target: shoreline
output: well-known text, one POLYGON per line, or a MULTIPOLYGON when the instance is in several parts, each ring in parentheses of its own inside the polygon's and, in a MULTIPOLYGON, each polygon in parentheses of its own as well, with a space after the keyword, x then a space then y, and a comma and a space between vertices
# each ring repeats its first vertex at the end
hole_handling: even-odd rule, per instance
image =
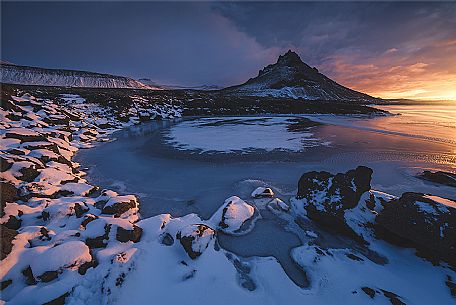
MULTIPOLYGON (((5 202, 2 218, 2 246, 13 246, 2 261, 2 299, 12 304, 30 302, 38 304, 49 302, 65 303, 67 299, 72 301, 110 303, 125 299, 138 288, 143 293, 153 288, 155 293, 165 299, 165 293, 176 285, 187 285, 201 290, 215 278, 230 284, 222 287, 227 296, 231 295, 240 302, 261 303, 270 296, 260 287, 266 283, 277 289, 284 289, 288 293, 275 300, 279 303, 289 303, 302 297, 302 289, 290 281, 279 263, 270 257, 254 257, 249 261, 240 261, 235 255, 220 248, 217 242, 217 232, 232 234, 238 232, 244 223, 252 218, 256 207, 272 209, 273 214, 292 225, 296 216, 305 217, 303 201, 293 200, 283 205, 278 200, 252 199, 247 202, 236 196, 228 198, 211 217, 204 220, 195 213, 174 218, 166 214, 140 219, 138 201, 136 195, 122 195, 109 190, 99 190, 85 180, 86 174, 74 160, 77 150, 96 146, 96 140, 107 141, 120 129, 112 129, 141 121, 138 115, 128 123, 123 123, 101 106, 82 103, 74 96, 60 103, 24 95, 12 98, 2 113, 2 128, 0 140, 2 152, 2 181, 2 197, 5 202), (273 270, 274 278, 265 277, 265 270, 273 270), (6 188, 11 191, 9 200, 3 196, 6 188), (149 281, 156 283, 153 287, 143 286, 149 281), (244 289, 255 291, 247 296, 244 289), (139 287, 132 286, 134 278, 139 287), (4 233, 12 234, 5 240, 4 233), (216 262, 218 268, 209 268, 216 262)), ((290 260, 311 275, 310 284, 306 291, 310 298, 317 296, 314 268, 306 263, 312 254, 326 264, 328 256, 339 257, 334 266, 351 266, 353 259, 347 260, 343 257, 364 256, 354 250, 321 249, 311 243, 321 235, 301 230, 309 242, 292 249, 290 260)), ((175 106, 143 104, 140 111, 165 118, 178 116, 181 112, 175 106)), ((424 273, 429 272, 430 264, 407 254, 400 259, 411 260, 422 268, 424 273)), ((434 275, 453 274, 443 266, 438 266, 434 275)), ((374 191, 368 191, 376 197, 391 198, 374 191)), ((180 291, 191 297, 194 289, 180 291)), ((136 294, 137 299, 147 298, 147 294, 136 294)), ((210 295, 204 294, 208 302, 214 302, 210 295)), ((351 295, 343 295, 347 302, 351 295)), ((127 116, 132 109, 125 108, 127 116)), ((372 239, 375 248, 380 246, 372 239)), ((387 251, 396 251, 387 246, 387 251)), ((369 267, 381 268, 375 264, 369 267)), ((350 223, 354 231, 356 226, 350 223)), ((240 232, 248 236, 249 232, 240 232)))

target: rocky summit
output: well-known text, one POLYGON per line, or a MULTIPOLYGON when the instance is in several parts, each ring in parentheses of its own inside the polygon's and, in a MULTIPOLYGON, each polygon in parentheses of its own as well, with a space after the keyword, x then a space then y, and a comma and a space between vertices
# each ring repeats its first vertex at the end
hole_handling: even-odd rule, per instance
POLYGON ((258 76, 250 79, 243 84, 225 89, 232 94, 243 96, 268 96, 282 98, 289 98, 311 100, 356 101, 361 102, 372 101, 376 99, 363 93, 348 88, 341 85, 322 74, 315 67, 311 67, 302 61, 298 54, 290 50, 279 57, 276 63, 268 65, 259 71, 258 76))

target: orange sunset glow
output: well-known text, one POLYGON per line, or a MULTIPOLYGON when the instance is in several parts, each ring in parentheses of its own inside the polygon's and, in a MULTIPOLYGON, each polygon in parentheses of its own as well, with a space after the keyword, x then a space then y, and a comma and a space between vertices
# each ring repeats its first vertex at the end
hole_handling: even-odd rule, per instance
POLYGON ((456 39, 454 40, 426 41, 400 48, 391 48, 376 56, 368 57, 362 59, 350 57, 350 55, 334 56, 327 61, 325 69, 330 70, 339 83, 359 91, 368 93, 373 96, 389 99, 447 100, 456 100, 456 39))

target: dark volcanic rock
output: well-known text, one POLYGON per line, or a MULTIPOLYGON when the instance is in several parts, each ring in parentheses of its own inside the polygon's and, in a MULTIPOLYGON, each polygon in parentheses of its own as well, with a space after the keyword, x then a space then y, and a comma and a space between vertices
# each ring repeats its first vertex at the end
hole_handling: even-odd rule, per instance
POLYGON ((135 243, 140 241, 143 229, 135 225, 133 225, 133 229, 132 230, 128 230, 121 227, 117 227, 116 239, 121 242, 126 242, 131 241, 135 243))
POLYGON ((202 253, 208 246, 211 241, 215 236, 215 231, 209 227, 203 224, 194 224, 186 227, 180 231, 176 235, 176 239, 178 239, 190 258, 195 259, 201 255, 202 253))
POLYGON ((66 298, 70 295, 69 294, 68 292, 59 297, 48 302, 41 304, 44 305, 64 305, 65 303, 66 298))
POLYGON ((434 172, 428 171, 423 171, 423 173, 417 177, 423 178, 422 179, 430 181, 435 183, 456 187, 456 174, 453 174, 448 172, 438 171, 434 172))
POLYGON ((14 202, 14 201, 17 197, 18 192, 16 188, 13 184, 6 182, 1 181, 0 184, 0 203, 1 201, 0 210, 0 217, 3 217, 4 213, 4 208, 6 207, 6 203, 9 202, 14 202))
POLYGON ((4 223, 4 227, 5 226, 10 229, 14 230, 18 230, 21 226, 22 220, 16 216, 10 215, 8 221, 4 223))
POLYGON ((56 271, 46 271, 46 272, 39 276, 38 277, 39 280, 43 282, 49 282, 57 278, 58 276, 58 272, 56 271))
POLYGON ((374 298, 376 293, 375 290, 369 287, 363 287, 361 288, 363 292, 367 294, 369 297, 374 298))
POLYGON ((404 193, 399 199, 390 201, 376 218, 375 230, 377 237, 382 238, 392 243, 404 246, 417 248, 419 254, 432 260, 445 260, 456 267, 456 202, 451 200, 428 196, 420 193, 413 193, 404 193))
POLYGON ((1 241, 1 245, 0 249, 1 249, 0 255, 0 259, 3 260, 11 251, 13 246, 12 242, 17 234, 17 232, 16 231, 9 228, 2 224, 0 226, 1 241))
POLYGON ((122 201, 116 202, 110 205, 105 205, 102 210, 102 213, 107 214, 114 215, 115 217, 119 217, 124 213, 133 208, 137 208, 137 204, 136 200, 130 200, 126 201, 122 201))
POLYGON ((1 156, 0 157, 0 172, 4 172, 9 169, 10 169, 13 164, 13 162, 8 159, 1 156))
POLYGON ((358 236, 346 223, 344 217, 345 210, 356 207, 363 193, 369 191, 372 173, 372 169, 363 166, 359 166, 354 170, 350 170, 345 173, 339 173, 335 175, 325 171, 319 172, 314 171, 306 173, 301 177, 298 183, 298 190, 297 199, 304 199, 304 207, 309 217, 327 227, 334 229, 338 232, 355 238, 361 241, 358 236))
POLYGON ((24 167, 19 170, 19 172, 23 175, 20 177, 17 178, 26 182, 32 182, 39 176, 40 172, 38 171, 38 167, 34 164, 29 167, 24 167))
POLYGON ((19 131, 8 131, 5 133, 5 137, 8 138, 14 138, 19 140, 23 143, 26 142, 45 141, 46 141, 46 138, 43 136, 37 133, 32 133, 30 130, 29 133, 22 133, 19 131))
POLYGON ((106 224, 104 228, 105 231, 104 234, 93 238, 87 238, 85 242, 85 243, 90 249, 97 248, 105 248, 107 245, 107 240, 109 240, 109 233, 111 229, 112 224, 106 224))

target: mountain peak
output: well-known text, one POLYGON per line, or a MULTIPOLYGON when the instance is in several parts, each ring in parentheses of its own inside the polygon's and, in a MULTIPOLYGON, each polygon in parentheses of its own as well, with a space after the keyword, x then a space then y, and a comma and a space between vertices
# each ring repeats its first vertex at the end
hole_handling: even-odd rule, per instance
POLYGON ((277 61, 278 64, 292 65, 296 65, 303 64, 303 62, 297 53, 293 51, 289 50, 284 54, 279 56, 279 57, 277 61))
POLYGON ((238 95, 251 96, 265 96, 314 100, 359 101, 363 102, 374 99, 363 93, 352 90, 339 84, 320 73, 317 68, 313 68, 302 61, 299 55, 291 50, 289 50, 279 57, 276 63, 267 66, 260 70, 257 76, 240 85, 228 88, 227 89, 238 95))

